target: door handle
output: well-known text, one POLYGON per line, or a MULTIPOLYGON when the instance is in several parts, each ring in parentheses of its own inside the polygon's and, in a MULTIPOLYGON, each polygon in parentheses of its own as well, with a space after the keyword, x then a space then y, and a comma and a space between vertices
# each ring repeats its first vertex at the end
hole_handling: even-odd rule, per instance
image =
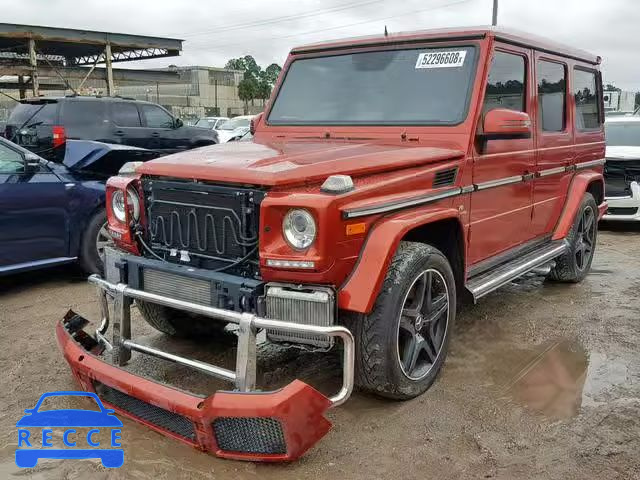
POLYGON ((116 130, 114 133, 114 135, 119 136, 124 136, 125 134, 125 132, 121 130, 116 130))
POLYGON ((158 137, 161 135, 157 132, 154 132, 150 135, 153 137, 158 137))

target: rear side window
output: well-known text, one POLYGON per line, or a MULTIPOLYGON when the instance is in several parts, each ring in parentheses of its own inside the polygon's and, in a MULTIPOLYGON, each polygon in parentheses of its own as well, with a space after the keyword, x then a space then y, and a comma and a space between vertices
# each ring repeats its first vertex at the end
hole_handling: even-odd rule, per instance
POLYGON ((121 102, 112 104, 112 110, 113 120, 116 125, 124 127, 140 127, 142 126, 137 106, 133 103, 128 103, 121 102))
POLYGON ((493 59, 486 90, 483 109, 483 113, 498 108, 502 108, 525 112, 525 86, 526 80, 525 58, 519 55, 496 51, 493 59))
POLYGON ((573 90, 575 100, 576 118, 576 126, 578 130, 588 130, 599 129, 601 124, 600 119, 600 102, 598 101, 597 88, 596 73, 592 71, 588 71, 576 68, 574 69, 573 90))
POLYGON ((558 132, 565 130, 566 106, 566 70, 563 64, 546 61, 539 61, 537 65, 538 111, 539 120, 543 131, 558 132))
POLYGON ((80 100, 76 101, 70 100, 62 103, 62 111, 63 125, 66 127, 84 127, 102 123, 105 119, 105 104, 101 101, 84 101, 80 100))
POLYGON ((174 124, 173 119, 168 113, 159 107, 152 105, 142 105, 141 107, 143 115, 145 119, 147 127, 152 128, 172 128, 174 124))
POLYGON ((18 104, 11 113, 7 122, 8 125, 17 126, 27 126, 35 124, 44 125, 52 125, 56 123, 57 103, 27 103, 23 104, 18 104))

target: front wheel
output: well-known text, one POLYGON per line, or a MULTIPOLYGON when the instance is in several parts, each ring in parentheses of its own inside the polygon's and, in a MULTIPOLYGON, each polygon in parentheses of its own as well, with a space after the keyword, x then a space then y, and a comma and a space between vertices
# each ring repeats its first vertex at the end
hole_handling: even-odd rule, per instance
POLYGON ((89 221, 85 230, 80 247, 80 254, 79 259, 81 267, 88 273, 102 273, 104 264, 104 248, 112 243, 112 239, 107 227, 106 211, 102 208, 92 216, 89 221))
POLYGON ((356 338, 356 380, 359 387, 384 397, 398 399, 410 399, 426 391, 435 380, 444 362, 456 313, 456 287, 453 273, 447 258, 437 249, 431 246, 412 242, 402 242, 399 247, 389 268, 382 289, 370 314, 354 319, 352 327, 356 338))
POLYGON ((598 229, 598 208, 594 197, 589 193, 585 193, 573 225, 566 238, 568 245, 567 252, 556 259, 556 264, 549 274, 549 278, 556 281, 575 283, 582 281, 586 276, 590 269, 596 245, 598 229))

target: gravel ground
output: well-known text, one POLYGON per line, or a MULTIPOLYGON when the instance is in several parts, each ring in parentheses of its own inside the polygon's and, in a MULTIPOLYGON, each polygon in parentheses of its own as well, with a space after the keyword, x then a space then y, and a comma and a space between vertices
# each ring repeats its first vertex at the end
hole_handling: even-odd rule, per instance
MULTIPOLYGON (((629 225, 602 230, 592 272, 582 284, 574 285, 547 283, 532 275, 489 296, 476 306, 467 305, 459 315, 450 353, 441 376, 426 394, 409 402, 389 402, 356 392, 344 406, 327 413, 334 426, 331 432, 298 462, 286 465, 264 465, 221 460, 199 452, 125 419, 122 433, 126 464, 118 470, 105 470, 98 461, 44 460, 35 469, 19 470, 13 462, 17 439, 15 423, 46 391, 76 389, 73 379, 56 345, 53 332, 55 323, 71 308, 95 321, 98 311, 93 290, 73 267, 0 279, 0 364, 3 378, 0 391, 0 477, 47 479, 105 478, 204 479, 394 478, 613 479, 640 479, 640 227, 629 225)), ((338 358, 331 354, 305 353, 263 345, 259 351, 260 383, 270 389, 300 376, 329 394, 339 383, 338 358)), ((134 354, 129 369, 201 394, 221 387, 214 381, 175 365, 134 354)), ((211 344, 171 341, 149 328, 134 314, 133 335, 141 341, 209 361, 233 362, 233 350, 220 351, 228 338, 211 344)))

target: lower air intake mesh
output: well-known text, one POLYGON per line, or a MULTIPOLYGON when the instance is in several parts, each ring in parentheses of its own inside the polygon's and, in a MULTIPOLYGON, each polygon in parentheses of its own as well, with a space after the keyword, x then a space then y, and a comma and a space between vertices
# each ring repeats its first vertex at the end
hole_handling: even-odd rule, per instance
POLYGON ((263 454, 286 454, 286 444, 281 424, 277 419, 266 417, 219 417, 214 420, 213 425, 217 443, 219 448, 224 451, 263 454))
POLYGON ((195 441, 195 432, 193 423, 186 418, 180 415, 150 404, 105 385, 98 382, 94 382, 94 388, 101 399, 120 409, 161 428, 190 440, 195 441))

